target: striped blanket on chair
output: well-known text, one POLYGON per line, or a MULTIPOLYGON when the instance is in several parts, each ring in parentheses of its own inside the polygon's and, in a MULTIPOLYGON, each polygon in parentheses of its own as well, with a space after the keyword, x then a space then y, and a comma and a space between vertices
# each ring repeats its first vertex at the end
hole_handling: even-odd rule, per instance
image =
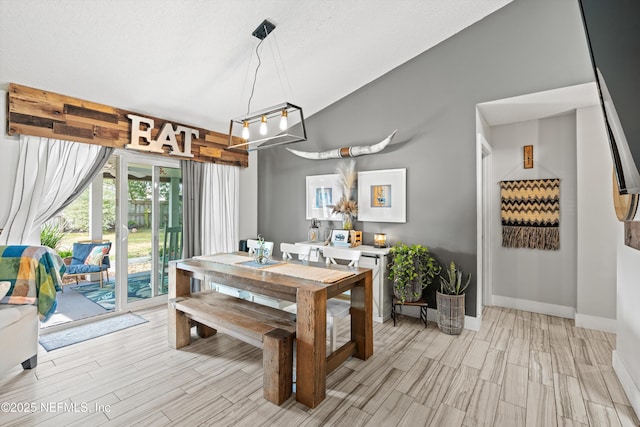
POLYGON ((61 290, 61 277, 65 270, 64 262, 55 251, 49 248, 41 246, 0 246, 0 281, 10 281, 11 286, 6 296, 0 300, 2 304, 37 304, 40 319, 45 322, 55 311, 57 305, 56 292, 61 290))

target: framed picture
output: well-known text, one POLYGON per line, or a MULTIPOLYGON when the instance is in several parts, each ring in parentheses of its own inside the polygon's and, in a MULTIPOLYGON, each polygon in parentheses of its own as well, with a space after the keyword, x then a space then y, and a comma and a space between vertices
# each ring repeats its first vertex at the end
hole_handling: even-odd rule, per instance
POLYGON ((340 213, 332 214, 332 207, 342 197, 343 192, 338 180, 338 174, 331 174, 327 175, 306 176, 306 220, 316 218, 320 220, 332 220, 339 221, 343 218, 340 213))
POLYGON ((349 246, 349 240, 350 230, 334 229, 333 228, 331 238, 331 243, 336 246, 349 246))
POLYGON ((396 169, 358 172, 358 221, 387 222, 391 222, 406 223, 406 168, 396 169))

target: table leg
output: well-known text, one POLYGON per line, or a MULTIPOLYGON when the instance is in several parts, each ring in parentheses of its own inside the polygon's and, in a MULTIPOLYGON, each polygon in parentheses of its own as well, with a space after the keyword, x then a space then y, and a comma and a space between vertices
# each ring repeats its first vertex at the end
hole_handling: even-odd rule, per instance
POLYGON ((325 288, 298 288, 297 293, 296 347, 296 400, 311 408, 315 408, 326 398, 326 376, 327 372, 326 359, 326 310, 327 294, 325 288))
POLYGON ((183 313, 176 310, 173 301, 179 297, 190 296, 190 278, 183 273, 185 272, 177 268, 177 262, 169 262, 169 269, 168 310, 168 322, 167 326, 168 334, 168 342, 169 346, 177 349, 189 345, 191 341, 190 332, 190 320, 183 313))
POLYGON ((372 284, 372 274, 369 270, 364 279, 357 283, 351 291, 351 340, 356 343, 356 350, 354 356, 363 360, 367 360, 373 353, 373 334, 372 303, 373 299, 372 284))

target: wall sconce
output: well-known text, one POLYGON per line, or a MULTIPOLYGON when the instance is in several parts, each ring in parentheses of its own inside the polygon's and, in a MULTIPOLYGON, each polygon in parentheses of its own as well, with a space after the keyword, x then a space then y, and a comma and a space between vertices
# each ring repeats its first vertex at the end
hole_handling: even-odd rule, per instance
POLYGON ((374 247, 379 248, 386 248, 386 234, 384 233, 375 233, 374 236, 374 247))

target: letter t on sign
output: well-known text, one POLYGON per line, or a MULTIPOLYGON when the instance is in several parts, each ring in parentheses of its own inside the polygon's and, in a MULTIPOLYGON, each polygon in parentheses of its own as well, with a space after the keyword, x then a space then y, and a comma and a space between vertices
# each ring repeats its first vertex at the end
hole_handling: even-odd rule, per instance
POLYGON ((533 145, 527 145, 523 147, 524 163, 524 168, 526 169, 533 168, 533 145))

